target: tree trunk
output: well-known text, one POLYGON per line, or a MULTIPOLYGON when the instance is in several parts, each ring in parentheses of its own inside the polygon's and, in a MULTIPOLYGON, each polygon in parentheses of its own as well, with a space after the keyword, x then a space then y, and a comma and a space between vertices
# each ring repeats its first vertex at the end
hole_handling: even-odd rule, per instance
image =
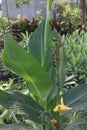
POLYGON ((82 21, 84 25, 86 21, 86 0, 80 0, 82 13, 82 21))

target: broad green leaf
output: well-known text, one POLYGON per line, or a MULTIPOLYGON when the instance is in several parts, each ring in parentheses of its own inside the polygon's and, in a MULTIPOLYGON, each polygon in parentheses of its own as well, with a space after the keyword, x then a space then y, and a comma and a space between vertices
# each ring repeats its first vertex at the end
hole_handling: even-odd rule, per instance
POLYGON ((42 22, 31 36, 30 35, 29 42, 29 53, 31 53, 31 55, 35 57, 41 64, 43 66, 44 63, 42 62, 45 62, 46 55, 50 45, 51 47, 53 44, 52 37, 53 39, 53 34, 50 24, 47 24, 47 27, 45 27, 45 22, 47 21, 43 20, 42 22), (45 30, 46 32, 46 37, 45 34, 45 30))
POLYGON ((5 45, 3 53, 3 62, 8 69, 9 69, 16 74, 19 75, 27 81, 31 82, 34 88, 35 92, 36 95, 40 98, 48 96, 48 94, 51 88, 51 81, 47 72, 46 71, 35 58, 28 53, 15 42, 12 38, 7 35, 6 37, 5 35, 5 45))
POLYGON ((4 125, 0 125, 0 130, 36 130, 28 126, 23 123, 18 123, 20 124, 14 123, 12 124, 4 125))
POLYGON ((43 24, 42 22, 30 37, 29 40, 29 53, 31 53, 31 55, 35 57, 40 63, 42 63, 43 57, 43 52, 44 54, 43 50, 44 44, 43 46, 44 38, 44 30, 45 22, 43 22, 43 24))
POLYGON ((16 112, 17 114, 21 114, 22 116, 22 114, 28 117, 28 119, 29 119, 35 122, 40 123, 41 123, 41 115, 42 115, 44 111, 42 107, 38 104, 28 95, 29 96, 16 92, 9 92, 1 91, 0 89, 0 104, 6 108, 16 112))
POLYGON ((87 83, 84 84, 79 86, 78 86, 74 88, 73 88, 65 93, 64 93, 63 97, 64 99, 64 103, 68 106, 72 107, 72 110, 76 110, 77 111, 87 109, 87 83))

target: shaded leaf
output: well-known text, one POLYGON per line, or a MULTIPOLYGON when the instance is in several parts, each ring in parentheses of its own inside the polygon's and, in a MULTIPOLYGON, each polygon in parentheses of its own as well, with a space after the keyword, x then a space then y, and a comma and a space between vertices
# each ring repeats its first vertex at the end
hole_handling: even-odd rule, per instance
POLYGON ((76 122, 72 123, 69 123, 67 127, 68 128, 63 129, 66 130, 86 130, 87 128, 87 123, 85 122, 76 122))
POLYGON ((17 92, 9 92, 1 91, 0 89, 0 104, 5 107, 5 108, 10 109, 13 111, 14 111, 18 114, 22 114, 26 116, 31 120, 38 123, 41 123, 41 115, 42 115, 44 111, 42 107, 38 104, 29 96, 22 94, 21 94, 17 92))
POLYGON ((81 110, 83 110, 87 108, 87 83, 83 84, 74 88, 73 88, 65 93, 63 95, 64 100, 65 104, 69 106, 78 111, 81 110))

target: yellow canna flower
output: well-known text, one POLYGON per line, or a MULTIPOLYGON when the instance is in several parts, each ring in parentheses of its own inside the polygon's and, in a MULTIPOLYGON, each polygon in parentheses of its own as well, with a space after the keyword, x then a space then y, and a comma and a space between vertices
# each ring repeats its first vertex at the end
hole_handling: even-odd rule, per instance
POLYGON ((57 126, 57 120, 55 119, 53 119, 50 121, 53 127, 56 128, 57 126))
POLYGON ((64 106, 63 97, 61 97, 61 104, 57 105, 53 110, 55 112, 59 111, 62 112, 73 109, 69 107, 65 105, 64 106))

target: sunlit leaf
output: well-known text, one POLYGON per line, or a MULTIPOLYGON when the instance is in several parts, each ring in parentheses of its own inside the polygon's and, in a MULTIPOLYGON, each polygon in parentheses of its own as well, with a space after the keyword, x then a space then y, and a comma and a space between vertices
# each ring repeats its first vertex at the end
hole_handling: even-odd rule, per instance
POLYGON ((49 46, 52 46, 53 42, 52 40, 53 36, 53 34, 50 24, 48 24, 46 29, 47 29, 46 35, 47 35, 45 40, 44 36, 45 38, 45 21, 42 21, 42 22, 31 36, 30 35, 29 42, 29 51, 31 54, 32 55, 41 63, 41 66, 46 58, 47 53, 49 46))
POLYGON ((3 55, 3 62, 8 69, 9 69, 16 74, 19 75, 26 80, 32 83, 33 87, 35 91, 34 95, 35 94, 39 96, 39 98, 46 97, 48 94, 51 88, 51 81, 49 76, 45 69, 41 67, 40 63, 32 56, 28 53, 15 42, 12 38, 7 35, 6 37, 5 35, 5 45, 3 55))

